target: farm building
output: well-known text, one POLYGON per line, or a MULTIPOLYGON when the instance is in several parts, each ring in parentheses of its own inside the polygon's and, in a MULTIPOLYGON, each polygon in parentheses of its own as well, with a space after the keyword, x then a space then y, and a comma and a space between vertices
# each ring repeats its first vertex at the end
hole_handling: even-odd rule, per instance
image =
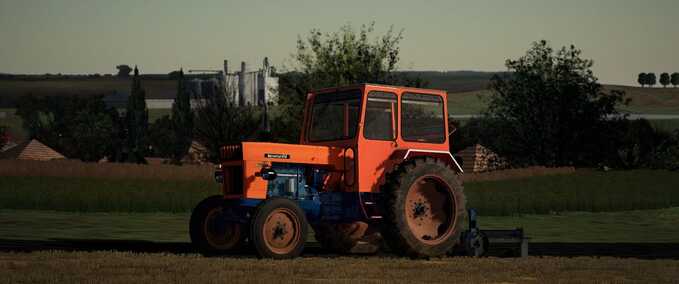
POLYGON ((45 161, 59 159, 66 159, 66 157, 49 147, 45 145, 37 140, 34 139, 14 146, 1 152, 0 153, 0 159, 7 159, 30 160, 36 160, 45 161))
POLYGON ((269 65, 268 58, 264 58, 262 67, 255 71, 249 71, 245 62, 241 63, 240 71, 229 73, 228 61, 224 59, 223 70, 191 70, 197 72, 210 72, 216 74, 210 78, 195 78, 188 81, 188 84, 195 96, 200 97, 211 96, 215 88, 223 88, 229 100, 241 106, 249 105, 258 106, 273 104, 277 103, 278 91, 278 78, 272 76, 273 68, 269 65))
POLYGON ((474 145, 466 148, 456 154, 456 156, 461 158, 463 163, 462 165, 463 171, 469 173, 486 172, 506 168, 507 164, 504 160, 495 153, 487 148, 479 144, 474 145))
MULTIPOLYGON (((240 71, 229 73, 228 61, 224 60, 223 70, 190 70, 194 72, 202 72, 202 74, 194 74, 186 75, 186 86, 192 93, 191 105, 195 108, 201 98, 215 95, 215 89, 222 87, 229 100, 241 106, 250 105, 262 106, 276 104, 278 96, 278 78, 272 76, 273 69, 265 57, 262 68, 255 71, 248 71, 246 63, 242 61, 240 71)), ((169 88, 164 92, 147 92, 146 104, 148 109, 171 109, 176 93, 176 88, 169 88)), ((104 102, 109 106, 121 109, 126 107, 130 90, 114 90, 103 98, 104 102)), ((142 88, 147 89, 145 82, 142 75, 142 88)))

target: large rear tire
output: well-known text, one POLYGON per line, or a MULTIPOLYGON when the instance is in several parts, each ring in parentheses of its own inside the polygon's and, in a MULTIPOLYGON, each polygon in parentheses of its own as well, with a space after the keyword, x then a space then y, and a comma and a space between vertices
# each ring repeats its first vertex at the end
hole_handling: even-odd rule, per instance
POLYGON ((445 254, 453 248, 458 241, 462 228, 462 221, 465 217, 465 199, 462 186, 455 171, 442 161, 431 158, 419 158, 403 163, 395 172, 391 173, 382 189, 384 196, 383 208, 384 220, 382 230, 382 234, 386 243, 394 253, 415 258, 439 256, 445 254))
POLYGON ((198 251, 205 256, 213 256, 225 254, 241 247, 245 238, 245 232, 242 224, 224 221, 224 198, 220 195, 215 195, 205 199, 198 204, 193 211, 191 216, 189 229, 191 241, 198 251))
POLYGON ((307 239, 308 225, 304 211, 294 202, 288 199, 276 197, 265 200, 256 208, 251 224, 250 240, 259 257, 265 258, 282 259, 293 258, 299 256, 303 250, 307 239))

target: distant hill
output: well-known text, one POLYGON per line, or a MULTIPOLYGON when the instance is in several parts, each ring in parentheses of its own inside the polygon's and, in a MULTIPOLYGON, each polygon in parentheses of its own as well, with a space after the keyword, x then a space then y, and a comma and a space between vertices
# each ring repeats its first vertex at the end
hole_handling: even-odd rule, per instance
MULTIPOLYGON (((13 107, 15 102, 20 96, 30 94, 38 96, 52 96, 75 95, 79 96, 100 95, 106 96, 115 93, 128 93, 131 86, 131 78, 113 76, 109 74, 101 75, 71 75, 51 74, 39 75, 1 74, 0 79, 0 108, 13 107)), ((464 71, 402 71, 398 72, 411 79, 420 78, 428 83, 427 88, 443 89, 451 93, 469 92, 486 89, 489 79, 496 73, 488 72, 464 71)), ((147 92, 147 98, 157 99, 166 98, 173 98, 176 94, 176 83, 166 74, 146 74, 141 76, 143 85, 147 92)), ((187 74, 187 78, 198 77, 202 75, 187 74)))
MULTIPOLYGON (((83 96, 100 95, 104 96, 116 93, 129 93, 131 86, 131 78, 123 78, 115 76, 102 77, 80 76, 70 76, 43 78, 26 76, 10 78, 6 76, 0 79, 0 108, 13 107, 20 96, 30 94, 38 96, 83 96)), ((162 76, 156 75, 142 76, 143 86, 147 93, 147 98, 173 98, 176 94, 176 81, 169 79, 167 75, 162 76)))
POLYGON ((627 97, 631 99, 629 106, 621 107, 619 109, 626 112, 636 113, 657 114, 679 114, 679 88, 668 87, 663 89, 659 87, 655 88, 613 85, 605 85, 605 88, 609 90, 621 90, 625 92, 627 97))
MULTIPOLYGON (((128 93, 131 86, 131 79, 114 76, 79 75, 21 75, 3 74, 0 78, 0 108, 11 108, 18 97, 25 94, 44 95, 108 95, 114 93, 128 93)), ((419 78, 428 83, 427 88, 448 90, 451 113, 466 114, 478 113, 484 107, 484 102, 479 98, 487 93, 489 81, 492 76, 502 72, 454 71, 400 71, 399 73, 411 79, 419 78)), ((645 88, 629 86, 605 85, 605 88, 625 91, 632 100, 629 106, 623 107, 620 110, 637 113, 665 113, 670 114, 679 113, 679 88, 645 88)), ((142 75, 143 85, 147 92, 147 98, 173 98, 176 94, 176 81, 172 79, 166 74, 148 74, 142 75)), ((187 73, 188 78, 200 76, 187 73)))
POLYGON ((427 88, 447 90, 450 93, 457 93, 484 90, 488 88, 489 81, 493 75, 501 73, 502 72, 490 72, 468 71, 401 71, 400 73, 411 79, 420 78, 426 82, 429 82, 427 88))

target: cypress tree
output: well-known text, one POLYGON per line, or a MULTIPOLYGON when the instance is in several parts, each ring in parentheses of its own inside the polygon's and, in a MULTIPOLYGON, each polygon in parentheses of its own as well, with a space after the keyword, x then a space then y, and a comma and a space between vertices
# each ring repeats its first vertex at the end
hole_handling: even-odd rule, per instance
POLYGON ((184 74, 182 69, 180 69, 177 84, 177 94, 172 107, 172 117, 174 136, 174 144, 173 163, 180 164, 182 159, 188 151, 193 139, 193 112, 190 103, 190 95, 184 84, 184 74))
POLYGON ((128 99, 126 112, 127 132, 127 148, 128 150, 127 161, 137 163, 146 163, 145 156, 148 149, 147 145, 148 121, 148 111, 145 100, 145 91, 142 87, 138 69, 135 65, 131 92, 128 99))

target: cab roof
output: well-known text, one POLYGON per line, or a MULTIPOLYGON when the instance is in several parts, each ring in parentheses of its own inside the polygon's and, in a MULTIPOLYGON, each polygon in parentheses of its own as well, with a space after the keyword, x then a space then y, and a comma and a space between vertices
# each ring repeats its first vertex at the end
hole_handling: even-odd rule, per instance
POLYGON ((355 84, 336 87, 316 89, 309 92, 315 94, 354 89, 364 89, 368 87, 374 87, 384 89, 389 89, 407 91, 422 93, 442 94, 447 94, 446 90, 429 89, 400 86, 390 85, 370 83, 364 83, 360 84, 355 84))

